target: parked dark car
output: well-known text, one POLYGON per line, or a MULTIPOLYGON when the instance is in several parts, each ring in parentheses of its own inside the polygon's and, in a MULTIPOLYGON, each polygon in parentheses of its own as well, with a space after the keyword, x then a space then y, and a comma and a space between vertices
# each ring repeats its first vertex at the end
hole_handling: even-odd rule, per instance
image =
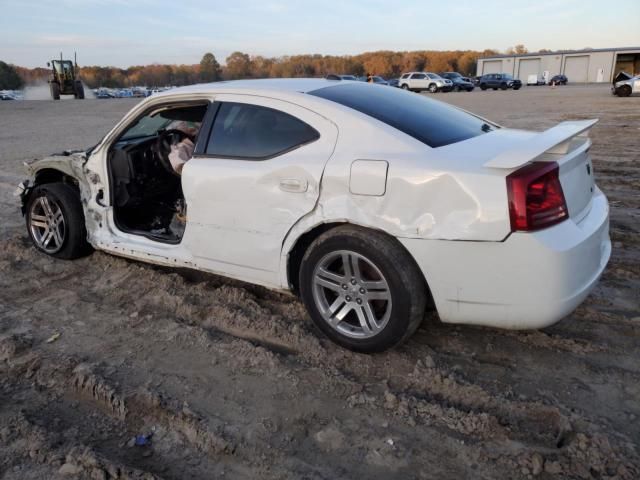
POLYGON ((549 81, 549 85, 566 85, 568 81, 567 77, 564 75, 559 74, 552 77, 549 81))
POLYGON ((449 79, 453 84, 453 91, 462 91, 462 90, 470 92, 475 88, 475 85, 459 73, 455 72, 445 72, 443 73, 438 73, 441 77, 449 79))
POLYGON ((393 78, 395 79, 389 79, 388 81, 388 85, 390 86, 399 88, 399 79, 397 78, 393 78))
POLYGON ((373 83, 381 85, 389 85, 389 82, 382 77, 378 76, 372 76, 372 77, 373 83))
POLYGON ((516 90, 521 89, 522 83, 519 79, 515 79, 510 74, 500 73, 494 73, 483 75, 480 80, 480 86, 481 90, 485 90, 489 88, 495 90, 499 89, 506 90, 509 88, 516 90))

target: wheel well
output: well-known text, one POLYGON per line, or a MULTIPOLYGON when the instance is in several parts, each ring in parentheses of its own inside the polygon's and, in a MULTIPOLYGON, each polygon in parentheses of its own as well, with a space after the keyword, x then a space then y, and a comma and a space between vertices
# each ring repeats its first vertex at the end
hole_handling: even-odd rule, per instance
MULTIPOLYGON (((299 295, 299 272, 302 260, 309 246, 322 234, 330 230, 343 225, 351 225, 347 222, 334 222, 319 225, 300 236, 289 253, 287 265, 287 277, 291 289, 295 295, 299 295)), ((426 290, 427 296, 427 309, 431 310, 435 310, 435 304, 427 280, 418 265, 416 265, 422 276, 426 290)), ((397 243, 404 249, 406 248, 399 242, 397 243)), ((409 257, 415 262, 415 260, 409 253, 409 257)), ((361 228, 367 229, 365 226, 361 228)), ((381 232, 380 230, 375 231, 381 232)))
POLYGON ((46 168, 36 172, 35 177, 35 181, 34 186, 40 185, 48 183, 58 183, 58 182, 67 184, 73 187, 77 190, 79 190, 78 181, 73 177, 59 170, 54 169, 50 168, 46 168))
POLYGON ((298 296, 299 290, 299 272, 302 260, 309 246, 322 234, 338 226, 347 224, 347 222, 336 222, 321 224, 306 232, 297 239, 293 247, 289 252, 287 266, 287 278, 293 292, 298 296))

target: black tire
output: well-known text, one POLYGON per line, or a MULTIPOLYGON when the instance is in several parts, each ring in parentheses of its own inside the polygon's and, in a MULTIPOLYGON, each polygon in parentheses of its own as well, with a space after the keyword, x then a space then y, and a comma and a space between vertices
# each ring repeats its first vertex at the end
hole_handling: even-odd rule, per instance
POLYGON ((473 91, 475 87, 471 87, 467 89, 467 92, 471 92, 473 91))
POLYGON ((402 84, 401 87, 404 90, 409 90, 409 88, 407 84, 402 84))
POLYGON ((438 90, 437 84, 433 83, 429 85, 427 90, 431 93, 436 93, 438 90))
POLYGON ((53 100, 60 100, 60 85, 57 83, 51 83, 50 86, 51 96, 53 100))
POLYGON ((31 192, 26 207, 26 223, 29 236, 36 249, 51 256, 62 259, 75 259, 86 255, 93 250, 87 240, 87 235, 84 215, 78 192, 72 186, 62 183, 50 183, 38 186, 31 192), (61 244, 56 251, 48 251, 40 245, 34 234, 32 226, 32 217, 37 208, 33 206, 42 197, 46 197, 49 201, 54 202, 60 208, 64 222, 64 232, 61 244))
POLYGON ((514 89, 512 90, 518 90, 522 87, 518 86, 516 86, 512 88, 514 89))
MULTIPOLYGON (((300 293, 310 315, 317 327, 334 342, 348 349, 365 353, 381 352, 401 343, 412 335, 423 320, 428 298, 427 286, 423 276, 412 257, 396 240, 382 233, 350 225, 345 225, 329 230, 316 239, 307 250, 302 261, 299 275, 300 293), (389 302, 383 301, 386 318, 386 323, 381 323, 380 330, 365 338, 355 338, 340 331, 338 327, 331 326, 323 316, 318 299, 318 287, 314 282, 317 267, 327 258, 345 251, 353 253, 364 260, 358 260, 361 272, 364 272, 368 262, 375 266, 388 286, 389 302)), ((343 329, 359 330, 357 308, 365 309, 360 298, 350 300, 351 309, 346 309, 345 320, 336 322, 343 329), (360 306, 354 305, 354 301, 359 301, 360 306)), ((332 318, 348 304, 350 290, 345 289, 344 292, 334 293, 333 301, 342 296, 341 303, 335 309, 332 318)), ((345 283, 339 288, 357 289, 361 286, 366 286, 365 282, 352 285, 345 283)), ((377 309, 375 304, 366 299, 370 292, 365 294, 365 301, 370 313, 377 309)), ((354 289, 352 295, 359 296, 354 289)))
POLYGON ((484 91, 488 89, 487 88, 486 84, 480 84, 480 89, 484 91))
POLYGON ((496 91, 499 89, 496 87, 492 87, 493 90, 496 91))
POLYGON ((501 90, 506 90, 508 89, 508 85, 506 83, 502 83, 500 86, 501 90))
POLYGON ((460 92, 461 89, 460 88, 457 84, 455 87, 454 85, 453 91, 456 92, 460 92))
POLYGON ((76 99, 84 99, 85 97, 84 88, 81 81, 76 80, 75 83, 75 95, 74 95, 76 99))
POLYGON ((631 95, 632 93, 632 88, 628 85, 623 85, 617 89, 617 95, 621 97, 627 97, 631 95))

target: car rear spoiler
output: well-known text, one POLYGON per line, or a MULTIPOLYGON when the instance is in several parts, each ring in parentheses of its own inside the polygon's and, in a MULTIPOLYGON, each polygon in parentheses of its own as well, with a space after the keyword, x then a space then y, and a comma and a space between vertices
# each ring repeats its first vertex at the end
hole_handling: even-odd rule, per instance
POLYGON ((578 136, 587 137, 589 131, 598 121, 598 119, 590 120, 565 121, 543 132, 539 133, 530 139, 525 141, 521 146, 504 151, 493 158, 488 162, 484 164, 485 167, 506 169, 519 167, 529 162, 546 153, 559 154, 564 154, 568 153, 574 138, 578 136))

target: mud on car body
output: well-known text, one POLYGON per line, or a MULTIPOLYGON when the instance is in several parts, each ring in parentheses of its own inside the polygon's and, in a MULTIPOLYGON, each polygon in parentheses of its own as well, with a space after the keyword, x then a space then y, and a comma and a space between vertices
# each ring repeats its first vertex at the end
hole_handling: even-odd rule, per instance
POLYGON ((27 165, 31 180, 20 189, 29 235, 37 249, 55 257, 73 258, 86 254, 92 248, 147 262, 202 270, 300 295, 317 327, 338 344, 364 353, 385 350, 407 339, 419 326, 427 310, 435 309, 442 321, 517 329, 540 328, 558 321, 579 305, 597 281, 610 256, 607 201, 594 182, 588 134, 595 120, 567 121, 541 133, 506 129, 487 120, 429 98, 360 82, 299 79, 236 81, 186 87, 155 95, 141 102, 92 150, 48 157, 27 165), (194 154, 178 176, 167 160, 171 146, 186 136, 174 128, 177 121, 197 125, 194 154))

